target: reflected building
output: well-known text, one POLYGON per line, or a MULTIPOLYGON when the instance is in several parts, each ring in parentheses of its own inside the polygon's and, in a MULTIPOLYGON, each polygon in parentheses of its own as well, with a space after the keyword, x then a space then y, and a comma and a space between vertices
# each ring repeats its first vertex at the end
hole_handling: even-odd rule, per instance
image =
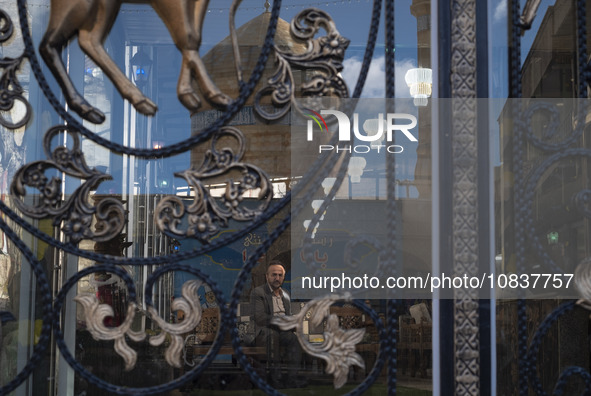
MULTIPOLYGON (((581 215, 576 201, 577 194, 587 189, 590 184, 588 159, 581 157, 568 157, 552 164, 541 176, 536 184, 531 205, 531 218, 527 218, 527 236, 515 235, 515 217, 527 207, 516 207, 514 184, 515 168, 514 135, 516 99, 508 99, 499 118, 501 165, 494 169, 495 187, 496 268, 499 273, 511 274, 517 272, 517 254, 514 243, 519 238, 527 237, 529 247, 525 252, 525 272, 530 273, 554 272, 547 266, 551 260, 563 273, 572 274, 580 261, 589 256, 591 238, 589 219, 581 215)), ((523 116, 530 107, 546 98, 552 111, 545 108, 531 112, 525 122, 523 162, 523 174, 526 181, 536 176, 534 172, 553 154, 534 142, 538 141, 554 145, 569 138, 577 128, 584 128, 582 135, 571 147, 588 147, 590 138, 586 119, 578 118, 579 104, 568 98, 576 98, 579 75, 577 67, 576 5, 569 1, 556 1, 544 14, 539 28, 523 63, 521 84, 524 99, 519 99, 522 111, 518 116, 523 116)), ((588 331, 585 312, 578 312, 556 322, 546 341, 545 351, 553 352, 539 357, 539 377, 545 390, 554 385, 553 373, 561 372, 568 366, 575 364, 589 369, 589 349, 568 347, 571 339, 586 339, 588 331)), ((517 301, 499 299, 497 303, 497 350, 498 390, 500 394, 510 394, 518 380, 518 340, 510 330, 518 322, 517 301)), ((562 301, 553 300, 527 300, 527 320, 538 324, 562 301)), ((576 385, 574 387, 565 393, 575 393, 576 385)), ((533 336, 533 329, 529 328, 529 337, 533 336)))

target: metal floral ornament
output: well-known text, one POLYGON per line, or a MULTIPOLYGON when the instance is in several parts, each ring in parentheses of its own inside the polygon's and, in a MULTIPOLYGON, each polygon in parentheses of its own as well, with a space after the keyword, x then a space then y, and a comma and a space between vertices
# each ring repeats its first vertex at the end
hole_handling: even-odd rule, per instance
POLYGON ((153 306, 148 306, 148 311, 153 319, 163 331, 159 335, 149 338, 150 345, 155 346, 161 345, 165 340, 168 334, 171 338, 171 342, 165 353, 165 358, 168 364, 178 368, 182 367, 181 359, 183 356, 184 341, 182 335, 186 334, 195 329, 201 320, 202 314, 202 309, 197 291, 203 282, 196 280, 184 282, 181 292, 182 297, 174 299, 170 310, 174 311, 179 310, 184 312, 185 318, 180 324, 172 324, 168 323, 159 316, 153 306))
POLYGON ((105 318, 114 316, 113 308, 109 305, 100 303, 94 294, 82 294, 73 299, 83 306, 87 329, 95 340, 115 340, 114 349, 123 359, 125 363, 125 370, 128 371, 134 368, 137 360, 137 352, 127 345, 125 338, 126 335, 134 341, 139 342, 145 339, 146 334, 142 332, 135 332, 130 329, 135 313, 136 307, 135 303, 130 303, 123 323, 118 327, 114 328, 105 326, 104 321, 105 318))
MULTIPOLYGON (((12 111, 17 109, 16 104, 19 101, 24 107, 24 112, 15 120, 7 120, 4 115, 0 117, 0 124, 8 129, 17 129, 24 126, 29 122, 32 112, 31 106, 24 96, 24 90, 17 78, 17 71, 20 67, 25 56, 24 54, 16 58, 5 57, 0 59, 0 68, 2 71, 0 78, 0 110, 13 113, 12 115, 17 115, 18 111, 12 111)), ((4 11, 0 9, 0 43, 6 42, 12 35, 14 30, 12 21, 4 11)))
POLYGON ((192 168, 174 175, 184 178, 194 191, 194 200, 189 206, 180 198, 176 196, 167 196, 160 201, 155 210, 154 219, 160 230, 177 238, 189 237, 205 242, 218 233, 221 227, 226 227, 230 218, 239 221, 248 221, 263 213, 268 206, 272 198, 272 186, 267 176, 261 169, 241 161, 245 151, 244 137, 240 131, 232 127, 224 127, 215 134, 212 140, 211 147, 205 154, 204 161, 198 169, 192 168), (211 196, 205 182, 209 180, 230 174, 231 173, 239 175, 237 181, 232 178, 227 180, 225 192, 217 199, 211 196), (249 190, 259 189, 258 198, 260 205, 254 209, 249 208, 242 205, 244 193, 249 190), (237 154, 228 146, 218 150, 216 146, 222 137, 229 137, 235 139, 239 145, 237 154))
MULTIPOLYGON (((97 300, 95 295, 79 295, 75 300, 83 307, 88 331, 96 339, 114 341, 116 351, 124 360, 127 371, 136 364, 137 356, 129 340, 147 340, 146 334, 131 331, 130 321, 138 314, 134 282, 122 267, 127 264, 141 268, 159 266, 147 280, 143 295, 151 316, 163 332, 148 339, 152 346, 169 342, 165 355, 168 364, 178 367, 182 362, 183 336, 193 331, 203 318, 196 293, 199 283, 191 282, 183 286, 182 297, 174 300, 171 307, 185 312, 185 321, 176 324, 166 323, 151 306, 151 294, 156 276, 166 271, 179 270, 191 273, 213 286, 211 278, 192 267, 179 264, 172 257, 117 257, 81 249, 72 245, 82 240, 108 241, 120 234, 127 220, 122 202, 107 197, 91 205, 92 192, 110 176, 88 166, 80 146, 80 135, 106 148, 112 153, 139 158, 166 157, 186 152, 206 139, 214 141, 201 164, 177 174, 186 180, 195 193, 186 202, 165 197, 157 211, 157 225, 169 235, 195 238, 206 243, 231 221, 252 221, 253 228, 267 222, 274 211, 289 205, 291 194, 282 199, 276 207, 268 208, 273 195, 271 180, 259 169, 242 161, 245 151, 244 136, 234 128, 221 128, 244 104, 262 75, 278 20, 281 1, 275 0, 263 49, 248 81, 239 78, 240 94, 221 117, 199 134, 159 151, 132 147, 105 139, 86 128, 66 110, 72 110, 87 120, 97 123, 105 119, 101 109, 91 106, 74 87, 59 54, 75 35, 84 50, 113 82, 117 90, 142 114, 153 115, 157 108, 113 63, 102 47, 102 37, 106 37, 122 2, 89 0, 51 0, 51 22, 39 50, 59 84, 68 104, 67 109, 52 91, 39 64, 31 35, 26 0, 18 0, 18 8, 26 55, 17 59, 2 58, 0 110, 22 100, 15 77, 22 60, 27 57, 39 87, 64 124, 50 129, 44 139, 46 158, 26 165, 17 171, 11 186, 12 202, 26 216, 34 218, 51 218, 67 237, 67 244, 45 234, 2 203, 2 211, 35 237, 68 254, 92 259, 96 264, 73 275, 52 293, 45 275, 45 269, 15 232, 0 218, 0 228, 28 259, 37 278, 37 290, 41 292, 44 314, 42 334, 25 367, 14 379, 0 388, 0 394, 8 394, 29 378, 42 361, 51 342, 49 336, 53 328, 55 342, 62 355, 80 378, 110 394, 163 394, 179 388, 203 374, 219 352, 226 332, 234 323, 232 307, 237 307, 240 293, 234 293, 228 304, 220 304, 219 329, 210 353, 181 375, 163 384, 138 388, 112 383, 83 366, 68 349, 60 318, 68 293, 84 275, 94 272, 112 271, 126 282, 130 301, 123 324, 116 328, 105 327, 104 318, 113 315, 113 309, 97 300), (66 196, 63 181, 64 177, 80 179, 74 192, 66 196), (222 195, 211 194, 209 188, 221 179, 227 181, 222 195), (221 137, 238 141, 239 150, 223 147, 221 137), (63 134, 68 134, 68 146, 54 144, 63 134), (258 193, 258 199, 245 203, 247 191, 258 193), (103 14, 93 12, 96 5, 106 7, 103 14)), ((348 41, 339 35, 328 15, 318 10, 309 10, 300 14, 292 24, 293 35, 309 42, 307 55, 282 54, 288 75, 294 67, 310 69, 309 78, 302 88, 306 96, 347 97, 349 92, 338 74, 342 69, 342 57, 348 41), (312 39, 321 29, 328 35, 317 40, 312 39)), ((189 32, 193 47, 184 54, 177 93, 180 101, 192 112, 205 99, 222 108, 231 100, 211 84, 198 52, 202 24, 209 1, 138 0, 152 5, 160 14, 176 42, 189 32), (191 20, 190 31, 176 23, 182 16, 191 20), (188 16, 185 2, 196 8, 188 16), (199 85, 199 95, 192 88, 199 85)), ((336 387, 343 386, 351 365, 363 367, 363 362, 354 349, 363 336, 363 330, 346 330, 339 327, 337 317, 328 310, 331 302, 341 298, 332 297, 325 301, 310 302, 305 310, 314 309, 313 322, 327 321, 325 340, 323 345, 306 345, 306 351, 327 361, 327 372, 333 376, 336 387)), ((278 223, 256 253, 275 241, 292 221, 289 215, 278 223)), ((383 363, 384 349, 378 358, 379 363, 356 393, 361 393, 376 380, 383 363)), ((282 85, 284 75, 279 74, 277 98, 293 99, 292 86, 282 85)), ((0 41, 12 31, 12 25, 0 14, 0 41)), ((179 252, 175 258, 195 258, 209 249, 205 246, 191 252, 179 252)), ((374 8, 375 33, 368 48, 375 45, 381 1, 376 1, 374 8)), ((302 343, 303 318, 299 316, 300 323, 283 324, 297 329, 302 343)), ((253 375, 253 383, 269 392, 269 384, 253 375)), ((27 121, 15 121, 16 110, 6 128, 16 128, 27 121)), ((234 0, 230 15, 234 13, 241 0, 234 0)), ((300 185, 314 184, 313 178, 305 178, 300 185)), ((246 277, 253 269, 249 263, 243 273, 246 277)), ((218 289, 215 296, 221 303, 225 300, 218 289)), ((240 291, 243 285, 238 282, 233 290, 240 291)), ((245 373, 255 373, 244 363, 245 373)), ((369 69, 370 55, 362 68, 369 69)), ((28 114, 33 112, 28 103, 24 101, 28 114)), ((12 318, 0 314, 2 322, 12 318)), ((237 240, 239 232, 227 240, 237 240)), ((386 340, 385 329, 380 339, 386 340)), ((235 348, 239 356, 242 348, 235 348)), ((376 315, 374 321, 381 324, 376 315)))
POLYGON ((577 302, 577 304, 586 309, 591 311, 591 258, 586 258, 580 262, 575 270, 574 277, 574 284, 577 291, 581 298, 577 302))
POLYGON ((345 98, 349 97, 348 89, 344 81, 339 74, 343 69, 343 59, 350 40, 340 35, 332 18, 326 12, 313 8, 300 12, 291 22, 291 34, 298 39, 307 42, 307 51, 302 54, 293 54, 285 52, 275 46, 277 68, 274 75, 268 79, 268 85, 257 92, 255 99, 255 110, 262 117, 268 120, 275 120, 284 116, 290 109, 292 105, 297 107, 292 67, 315 71, 309 80, 301 84, 302 97, 330 97, 345 98), (265 95, 271 95, 272 103, 278 110, 270 113, 260 102, 265 95), (328 34, 314 40, 314 37, 322 27, 328 34))
POLYGON ((112 177, 94 168, 88 167, 81 149, 77 130, 67 126, 55 126, 48 131, 44 138, 44 148, 48 160, 35 161, 24 166, 17 171, 11 185, 11 192, 14 204, 26 215, 36 219, 52 217, 55 227, 63 222, 62 230, 72 243, 77 243, 83 239, 91 239, 97 241, 108 241, 121 232, 125 224, 125 211, 122 204, 119 200, 108 197, 102 199, 95 208, 88 203, 91 190, 96 189, 102 181, 108 180, 112 177), (45 173, 53 170, 85 181, 64 201, 63 196, 61 178, 54 176, 50 177, 45 173), (66 131, 72 142, 72 148, 65 146, 58 146, 52 151, 51 146, 54 138, 66 131), (38 191, 40 197, 33 206, 24 202, 28 187, 38 191), (93 216, 95 221, 95 231, 91 231, 93 216))
MULTIPOLYGON (((106 304, 100 304, 95 295, 91 294, 83 294, 73 299, 82 305, 87 328, 94 339, 103 341, 110 340, 115 340, 114 350, 125 360, 125 370, 129 371, 134 368, 137 360, 137 352, 127 345, 125 338, 127 336, 134 341, 139 342, 145 340, 146 332, 135 332, 130 329, 137 307, 135 303, 130 303, 124 321, 119 327, 113 328, 105 326, 104 319, 114 315, 113 307, 106 304)), ((159 334, 150 338, 149 343, 153 346, 160 346, 170 335, 171 341, 165 353, 165 359, 170 366, 182 368, 181 361, 184 343, 182 336, 194 330, 201 320, 202 311, 197 290, 202 285, 202 281, 192 280, 184 283, 181 292, 181 297, 174 300, 172 304, 172 310, 182 310, 185 314, 185 318, 180 324, 170 324, 163 320, 153 306, 148 307, 149 315, 163 331, 159 334)))
POLYGON ((355 345, 361 341, 365 333, 365 328, 344 330, 340 327, 338 316, 330 313, 329 309, 332 304, 340 300, 350 300, 350 295, 346 294, 342 296, 334 295, 309 301, 301 310, 299 314, 291 316, 277 316, 272 319, 272 323, 284 330, 295 329, 298 340, 304 351, 312 356, 320 358, 327 362, 326 373, 334 375, 334 388, 339 389, 347 382, 349 367, 354 365, 364 369, 365 365, 364 360, 355 350, 355 345), (326 328, 324 335, 324 341, 321 345, 311 344, 304 333, 304 321, 309 310, 312 312, 308 320, 314 326, 319 326, 327 317, 326 328))

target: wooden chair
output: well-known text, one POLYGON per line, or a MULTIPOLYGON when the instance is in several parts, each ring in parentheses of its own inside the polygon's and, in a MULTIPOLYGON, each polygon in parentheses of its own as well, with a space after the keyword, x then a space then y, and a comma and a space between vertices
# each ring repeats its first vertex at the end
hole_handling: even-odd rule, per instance
POLYGON ((363 313, 358 309, 352 306, 334 306, 334 305, 330 307, 330 313, 338 315, 339 321, 339 325, 344 329, 352 329, 361 328, 365 327, 365 320, 363 313))
MULTIPOLYGON (((338 316, 339 322, 339 326, 344 329, 354 329, 365 328, 366 330, 364 340, 360 343, 356 345, 356 351, 361 354, 365 362, 365 375, 367 375, 372 368, 377 358, 379 351, 379 344, 377 339, 373 339, 373 334, 377 335, 373 321, 366 317, 361 310, 353 306, 336 306, 334 305, 330 307, 330 313, 338 316)), ((359 374, 358 368, 355 366, 355 374, 359 374)))
POLYGON ((420 377, 427 378, 426 369, 431 366, 432 346, 432 324, 428 322, 416 323, 406 323, 403 319, 400 323, 400 330, 398 346, 401 369, 409 369, 413 378, 418 370, 420 377))
POLYGON ((201 320, 198 325, 195 331, 195 334, 199 341, 198 342, 211 344, 215 339, 219 325, 220 317, 220 313, 218 308, 205 308, 202 312, 201 320))
MULTIPOLYGON (((205 355, 209 350, 218 332, 219 323, 221 319, 219 309, 217 308, 205 308, 202 313, 202 317, 193 334, 188 335, 188 337, 193 335, 194 342, 190 345, 186 345, 185 349, 190 347, 191 351, 194 355, 205 355)), ((232 345, 230 334, 227 332, 224 336, 225 338, 218 354, 223 355, 233 355, 234 351, 232 345)), ((266 353, 265 348, 252 346, 243 346, 242 351, 248 355, 265 355, 266 353)))

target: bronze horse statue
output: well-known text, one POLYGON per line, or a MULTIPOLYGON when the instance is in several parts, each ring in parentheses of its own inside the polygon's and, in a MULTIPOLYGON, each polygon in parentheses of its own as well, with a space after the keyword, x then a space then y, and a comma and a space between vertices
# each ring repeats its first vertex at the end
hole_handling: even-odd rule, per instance
MULTIPOLYGON (((50 18, 47 29, 40 45, 40 53, 62 89, 69 107, 85 119, 96 124, 102 123, 105 118, 103 113, 89 104, 77 91, 69 77, 61 58, 62 49, 77 34, 80 47, 109 78, 123 97, 129 101, 139 113, 152 116, 157 110, 157 106, 148 98, 129 80, 105 51, 103 44, 113 25, 123 2, 138 3, 149 3, 166 25, 174 42, 182 55, 182 63, 177 88, 177 94, 181 103, 192 112, 197 111, 201 102, 191 83, 194 79, 207 100, 213 105, 223 108, 231 102, 230 98, 219 90, 210 78, 199 54, 204 17, 210 0, 51 0, 50 18)), ((231 12, 235 12, 241 0, 233 0, 231 12)), ((233 23, 233 13, 230 18, 233 23)))

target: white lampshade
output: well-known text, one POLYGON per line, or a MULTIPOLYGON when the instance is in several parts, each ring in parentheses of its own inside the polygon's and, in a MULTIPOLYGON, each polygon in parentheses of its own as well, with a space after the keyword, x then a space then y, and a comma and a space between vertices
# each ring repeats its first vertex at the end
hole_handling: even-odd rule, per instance
POLYGON ((325 200, 313 200, 311 204, 312 207, 314 211, 314 213, 316 213, 324 201, 325 200))
POLYGON ((410 93, 414 100, 414 104, 417 106, 424 106, 428 104, 427 98, 431 96, 432 90, 432 70, 427 68, 415 68, 408 70, 405 76, 405 80, 410 89, 410 93))
MULTIPOLYGON (((308 229, 311 223, 311 220, 305 220, 303 223, 303 225, 306 231, 308 231, 308 229)), ((315 238, 315 235, 318 229, 319 223, 317 223, 314 229, 311 234, 311 238, 315 238)))
POLYGON ((321 184, 323 188, 326 195, 328 195, 330 191, 334 185, 336 178, 332 177, 326 177, 321 184))
POLYGON ((365 167, 367 163, 364 157, 352 156, 350 160, 348 167, 348 173, 350 176, 352 183, 359 183, 365 167))
MULTIPOLYGON (((325 201, 321 199, 319 200, 313 200, 311 204, 312 208, 313 208, 314 214, 316 214, 323 203, 325 201)), ((320 221, 324 220, 324 214, 320 217, 320 221)), ((326 213, 325 211, 324 213, 326 213)))

